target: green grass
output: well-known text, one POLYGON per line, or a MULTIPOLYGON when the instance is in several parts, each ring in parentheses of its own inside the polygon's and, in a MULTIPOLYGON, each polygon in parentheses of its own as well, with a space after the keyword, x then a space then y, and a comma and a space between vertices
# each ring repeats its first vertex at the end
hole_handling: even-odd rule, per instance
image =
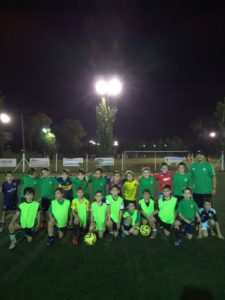
MULTIPOLYGON (((70 243, 70 233, 61 241, 57 241, 53 247, 49 248, 45 246, 47 234, 42 232, 37 236, 33 243, 29 244, 25 241, 19 243, 15 251, 10 252, 8 248, 9 242, 6 231, 0 235, 0 300, 23 299, 98 299, 148 299, 159 300, 194 299, 225 299, 224 271, 225 267, 225 242, 215 238, 188 241, 184 240, 180 247, 173 246, 174 236, 167 239, 161 234, 153 241, 142 236, 131 238, 114 240, 110 243, 106 238, 92 246, 87 246, 82 243, 74 249, 70 243)), ((218 173, 218 193, 216 197, 216 203, 222 232, 225 233, 225 208, 224 204, 225 186, 225 174, 218 173)))

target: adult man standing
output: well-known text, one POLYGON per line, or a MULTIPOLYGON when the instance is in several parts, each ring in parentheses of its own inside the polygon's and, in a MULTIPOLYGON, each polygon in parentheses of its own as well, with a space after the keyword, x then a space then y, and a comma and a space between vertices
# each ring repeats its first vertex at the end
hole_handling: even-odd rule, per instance
POLYGON ((206 160, 205 152, 201 150, 199 150, 195 152, 195 154, 196 162, 193 163, 190 168, 190 174, 192 179, 193 193, 193 197, 200 209, 203 205, 204 198, 205 199, 211 199, 214 194, 215 196, 216 192, 216 175, 214 170, 213 165, 206 160))

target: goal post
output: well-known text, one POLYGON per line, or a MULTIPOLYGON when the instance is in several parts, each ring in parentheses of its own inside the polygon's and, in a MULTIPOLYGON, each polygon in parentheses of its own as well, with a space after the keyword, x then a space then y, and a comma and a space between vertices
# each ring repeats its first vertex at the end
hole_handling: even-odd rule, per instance
POLYGON ((153 170, 157 170, 157 168, 162 162, 166 162, 173 167, 177 165, 179 162, 184 161, 187 165, 191 164, 193 160, 193 156, 190 150, 183 150, 177 151, 179 150, 172 150, 156 151, 152 150, 154 151, 124 151, 122 154, 122 160, 121 167, 122 171, 124 171, 128 169, 131 169, 137 171, 142 169, 143 167, 148 166, 153 170))

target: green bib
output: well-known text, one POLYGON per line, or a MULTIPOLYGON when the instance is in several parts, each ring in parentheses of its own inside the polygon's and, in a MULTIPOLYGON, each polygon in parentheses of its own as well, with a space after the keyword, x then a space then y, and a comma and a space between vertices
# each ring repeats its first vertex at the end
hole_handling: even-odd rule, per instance
POLYGON ((127 211, 123 214, 123 218, 125 218, 125 219, 129 217, 133 218, 132 219, 132 224, 131 222, 132 226, 135 226, 139 221, 139 219, 138 210, 135 209, 132 215, 129 211, 127 211))
POLYGON ((91 206, 92 211, 93 213, 93 217, 96 224, 96 230, 97 230, 101 231, 105 229, 105 225, 106 217, 107 207, 105 203, 101 203, 103 204, 100 206, 95 202, 93 202, 91 206))
POLYGON ((27 202, 23 202, 19 205, 20 213, 20 223, 22 228, 33 228, 35 223, 35 219, 36 219, 39 206, 39 203, 36 201, 34 201, 29 203, 27 202))
POLYGON ((143 210, 148 217, 154 212, 154 200, 150 199, 149 201, 150 201, 149 205, 147 205, 144 199, 140 199, 142 200, 139 200, 139 204, 141 208, 141 210, 143 210))
POLYGON ((68 221, 68 217, 70 208, 70 201, 66 199, 65 198, 63 203, 58 203, 60 202, 56 199, 51 202, 52 215, 53 215, 56 221, 57 225, 59 228, 63 228, 63 227, 67 226, 68 221))
POLYGON ((159 211, 158 215, 162 221, 169 224, 173 224, 175 220, 175 211, 177 200, 177 198, 173 197, 172 197, 168 200, 159 199, 158 202, 159 211))
POLYGON ((112 196, 111 195, 107 195, 106 198, 106 202, 110 207, 110 215, 112 219, 115 223, 118 223, 119 219, 119 215, 121 208, 122 205, 123 207, 123 200, 119 195, 117 199, 118 200, 114 200, 112 196))

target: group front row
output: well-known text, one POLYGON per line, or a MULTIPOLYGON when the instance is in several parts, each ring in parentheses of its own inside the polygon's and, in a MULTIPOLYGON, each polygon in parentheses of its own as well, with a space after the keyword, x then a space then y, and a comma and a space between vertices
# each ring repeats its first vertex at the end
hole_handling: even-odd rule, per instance
MULTIPOLYGON (((183 189, 183 199, 177 203, 177 198, 173 196, 170 185, 163 186, 163 197, 159 199, 156 207, 155 201, 151 199, 150 190, 144 190, 143 197, 138 202, 130 201, 125 208, 123 200, 119 195, 119 190, 117 186, 111 186, 110 193, 104 199, 102 191, 96 191, 94 202, 90 203, 84 196, 84 191, 82 187, 77 188, 77 198, 71 201, 64 198, 64 190, 58 187, 55 191, 55 199, 51 201, 48 211, 48 221, 47 225, 48 231, 47 246, 52 246, 57 238, 61 239, 69 228, 72 232, 72 245, 77 246, 81 236, 86 232, 95 232, 100 240, 106 232, 108 232, 110 240, 119 236, 125 238, 131 235, 135 236, 139 234, 139 229, 142 224, 148 224, 151 228, 151 232, 150 239, 155 239, 159 228, 163 228, 164 234, 169 237, 173 228, 175 236, 175 245, 180 245, 183 232, 188 239, 192 239, 194 232, 198 230, 198 238, 205 238, 209 236, 216 236, 221 239, 224 239, 221 233, 215 210, 212 205, 209 199, 204 201, 203 208, 199 209, 192 196, 192 190, 188 187, 183 189)), ((28 242, 31 242, 36 233, 43 227, 44 213, 40 208, 39 202, 34 200, 34 189, 29 187, 24 190, 24 202, 20 203, 17 211, 13 217, 9 227, 10 244, 9 249, 14 249, 17 243, 16 238, 16 231, 23 230, 28 242)))

